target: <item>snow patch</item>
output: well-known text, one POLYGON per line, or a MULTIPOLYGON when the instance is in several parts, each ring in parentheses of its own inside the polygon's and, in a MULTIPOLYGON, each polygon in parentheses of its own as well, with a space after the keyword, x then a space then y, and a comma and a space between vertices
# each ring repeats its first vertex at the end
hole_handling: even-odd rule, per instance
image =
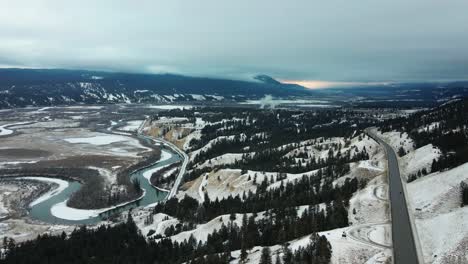
POLYGON ((131 132, 137 131, 138 129, 144 121, 145 120, 131 120, 133 121, 128 121, 124 127, 119 128, 119 130, 121 130, 131 132))
POLYGON ((56 184, 58 186, 55 188, 42 195, 32 202, 30 204, 31 207, 43 202, 56 195, 57 195, 67 188, 69 184, 67 181, 55 178, 37 177, 23 177, 19 178, 15 178, 20 180, 22 179, 39 181, 56 184))
POLYGON ((29 123, 31 122, 19 122, 17 123, 6 124, 1 126, 0 127, 0 136, 3 136, 12 134, 14 131, 10 129, 7 129, 7 127, 18 125, 20 125, 29 123))
POLYGON ((438 148, 433 146, 432 144, 429 144, 410 152, 404 156, 400 160, 400 166, 403 173, 406 177, 412 174, 416 174, 420 169, 421 171, 424 167, 429 173, 433 160, 438 160, 441 154, 441 152, 438 148))
POLYGON ((190 105, 148 105, 147 108, 159 109, 166 110, 178 109, 182 110, 187 109, 191 109, 194 107, 190 105))
POLYGON ((73 144, 78 144, 82 143, 96 145, 100 146, 101 145, 107 145, 112 143, 126 141, 130 140, 130 138, 118 135, 101 135, 103 136, 99 136, 80 138, 71 138, 63 139, 66 141, 73 144))
POLYGON ((80 209, 72 208, 67 206, 67 201, 69 200, 65 200, 65 201, 58 203, 51 207, 51 212, 54 216, 62 219, 71 220, 83 220, 99 216, 99 214, 105 211, 110 209, 111 208, 99 209, 92 210, 84 209, 80 209))

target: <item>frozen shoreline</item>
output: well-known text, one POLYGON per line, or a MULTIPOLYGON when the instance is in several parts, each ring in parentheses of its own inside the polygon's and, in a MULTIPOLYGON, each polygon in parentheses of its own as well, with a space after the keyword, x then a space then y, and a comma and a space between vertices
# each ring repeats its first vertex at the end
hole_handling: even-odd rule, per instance
MULTIPOLYGON (((67 204, 68 199, 53 205, 50 209, 51 214, 56 217, 61 219, 74 221, 90 219, 98 216, 102 213, 125 205, 133 202, 136 200, 129 201, 124 203, 109 207, 98 209, 80 209, 69 207, 67 204)), ((49 183, 53 183, 58 185, 58 187, 54 188, 46 193, 35 200, 30 204, 31 207, 36 205, 49 199, 65 190, 69 186, 69 182, 65 180, 55 178, 39 177, 23 177, 17 179, 35 180, 49 183)), ((161 157, 157 162, 165 161, 173 156, 169 152, 162 150, 161 157)), ((148 181, 153 173, 165 167, 165 166, 146 171, 143 175, 148 181)), ((146 192, 143 190, 143 194, 135 200, 140 199, 145 196, 146 192)))
POLYGON ((43 202, 60 193, 64 190, 69 186, 68 182, 64 180, 55 178, 39 177, 24 177, 20 178, 16 178, 19 179, 34 180, 44 182, 57 184, 59 186, 50 190, 33 201, 28 205, 31 207, 43 202))
POLYGON ((6 128, 10 126, 21 125, 25 124, 30 123, 29 121, 27 122, 20 122, 8 124, 2 125, 0 127, 0 136, 4 136, 8 135, 13 134, 14 130, 6 128))
MULTIPOLYGON (((147 179, 149 184, 155 188, 161 191, 169 192, 170 191, 156 186, 152 185, 151 181, 151 177, 153 173, 157 172, 171 165, 172 164, 168 164, 163 166, 151 169, 146 171, 142 174, 145 179, 147 179)), ((161 151, 161 156, 160 160, 157 161, 160 162, 167 160, 172 157, 172 154, 164 150, 161 151)))
POLYGON ((68 199, 64 201, 56 204, 52 206, 50 210, 52 215, 58 218, 59 218, 67 220, 85 220, 91 218, 96 217, 101 213, 105 211, 110 209, 111 208, 97 209, 80 209, 72 208, 66 205, 68 199))
MULTIPOLYGON (((88 210, 72 208, 66 205, 68 199, 64 201, 56 204, 51 207, 51 214, 56 217, 67 220, 83 220, 98 216, 101 212, 111 209, 108 208, 93 210, 92 209, 88 210)), ((39 177, 23 177, 18 179, 22 179, 39 181, 49 183, 53 183, 58 185, 58 187, 54 188, 43 195, 42 195, 32 202, 30 204, 31 207, 41 203, 49 199, 65 190, 69 186, 69 182, 65 180, 55 178, 39 177)))

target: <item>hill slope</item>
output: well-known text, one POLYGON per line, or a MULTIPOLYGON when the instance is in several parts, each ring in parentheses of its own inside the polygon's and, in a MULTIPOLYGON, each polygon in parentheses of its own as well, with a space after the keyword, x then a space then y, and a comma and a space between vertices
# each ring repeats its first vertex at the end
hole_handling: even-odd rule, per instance
POLYGON ((89 104, 155 102, 208 101, 231 100, 242 100, 262 97, 268 94, 278 97, 311 95, 313 92, 297 85, 292 86, 278 82, 273 82, 271 78, 246 81, 195 77, 167 74, 141 74, 64 70, 4 69, 0 69, 0 108, 32 106, 42 106, 84 103, 89 104))

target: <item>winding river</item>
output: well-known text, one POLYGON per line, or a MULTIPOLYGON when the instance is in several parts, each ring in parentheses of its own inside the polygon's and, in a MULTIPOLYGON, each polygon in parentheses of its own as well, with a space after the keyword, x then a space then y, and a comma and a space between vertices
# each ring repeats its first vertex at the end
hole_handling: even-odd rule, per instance
MULTIPOLYGON (((49 223, 56 224, 76 225, 79 224, 96 224, 110 216, 136 207, 145 207, 156 203, 166 198, 168 192, 155 188, 149 183, 148 179, 143 176, 145 172, 154 170, 163 166, 179 161, 180 157, 169 149, 163 149, 170 154, 170 158, 157 162, 151 166, 137 171, 131 174, 131 179, 138 179, 140 182, 140 186, 143 190, 143 194, 141 198, 135 201, 113 207, 113 208, 98 210, 90 210, 93 211, 98 211, 97 216, 84 219, 75 219, 66 217, 60 218, 53 214, 53 207, 66 203, 72 193, 78 190, 81 186, 81 184, 75 181, 68 181, 68 186, 59 192, 53 194, 47 199, 35 204, 33 203, 30 209, 29 217, 38 220, 49 223)), ((83 212, 88 210, 79 210, 83 212)), ((33 177, 37 179, 41 177, 33 177)))
MULTIPOLYGON (((75 192, 81 188, 81 183, 74 181, 67 181, 42 177, 25 177, 17 179, 36 180, 47 182, 55 182, 63 186, 50 191, 33 201, 30 205, 29 217, 46 223, 71 225, 94 224, 98 223, 113 215, 133 208, 150 206, 164 199, 169 195, 168 191, 158 189, 150 184, 148 177, 153 172, 164 166, 180 161, 182 157, 172 149, 164 145, 161 145, 161 159, 150 166, 144 168, 133 172, 130 176, 131 180, 135 179, 139 180, 143 193, 141 197, 137 200, 107 208, 94 210, 81 210, 67 207, 66 203, 71 194, 75 192), (85 213, 85 217, 75 217, 71 215, 77 212, 85 213), (69 216, 67 212, 71 212, 69 216)), ((149 142, 153 141, 149 138, 139 134, 139 139, 149 142)))

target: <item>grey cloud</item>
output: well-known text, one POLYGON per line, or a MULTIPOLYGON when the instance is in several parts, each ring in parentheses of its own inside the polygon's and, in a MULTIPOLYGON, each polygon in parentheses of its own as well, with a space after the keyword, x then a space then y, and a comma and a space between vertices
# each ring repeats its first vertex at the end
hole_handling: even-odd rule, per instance
POLYGON ((118 1, 102 0, 62 1, 58 0, 16 1, 0 0, 0 65, 97 69, 139 72, 171 72, 194 75, 219 76, 242 78, 259 73, 267 73, 283 79, 310 79, 336 81, 389 81, 468 79, 468 2, 461 0, 446 1, 430 0, 405 1, 401 0, 387 1, 362 0, 358 1, 314 1, 308 0, 294 1, 258 0, 218 1, 214 0, 194 1, 182 0, 160 1, 118 1))

